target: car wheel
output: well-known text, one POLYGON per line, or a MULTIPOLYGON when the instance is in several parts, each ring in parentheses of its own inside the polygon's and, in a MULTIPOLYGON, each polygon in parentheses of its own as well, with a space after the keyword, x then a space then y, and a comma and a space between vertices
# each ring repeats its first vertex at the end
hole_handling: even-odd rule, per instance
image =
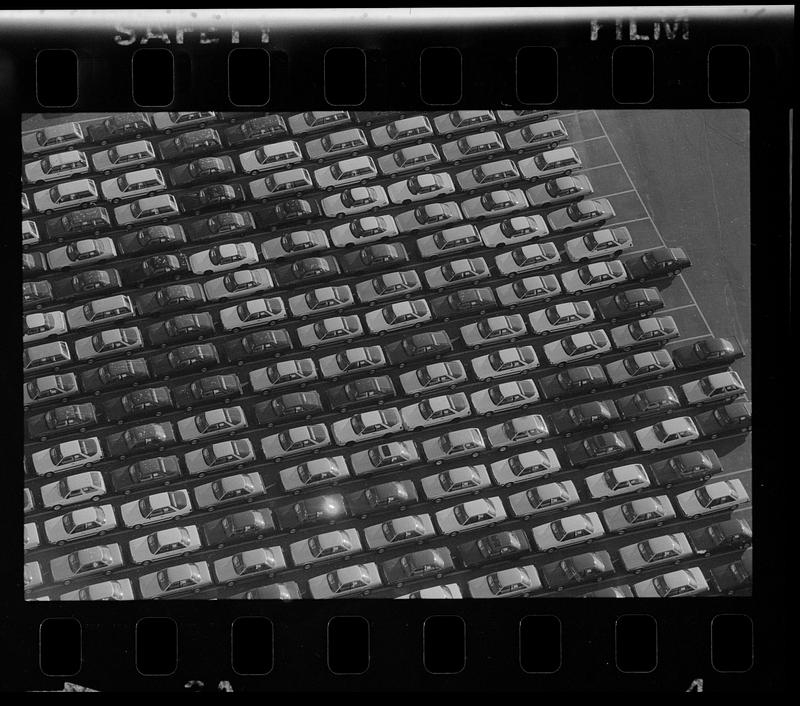
POLYGON ((141 529, 143 525, 141 524, 136 524, 132 527, 136 530, 141 529))

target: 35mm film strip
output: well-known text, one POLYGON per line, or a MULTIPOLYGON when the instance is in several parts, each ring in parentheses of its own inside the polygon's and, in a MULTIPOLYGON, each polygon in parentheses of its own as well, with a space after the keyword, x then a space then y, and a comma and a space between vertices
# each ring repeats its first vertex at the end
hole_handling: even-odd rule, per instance
MULTIPOLYGON (((653 8, 647 11, 483 10, 310 13, 8 13, 0 16, 1 117, 9 162, 2 211, 22 221, 22 284, 23 339, 4 368, 9 390, 23 388, 23 414, 17 447, 23 455, 25 511, 7 510, 8 537, 25 535, 3 591, 7 640, 3 686, 10 689, 183 690, 601 690, 770 690, 783 680, 784 515, 775 455, 787 447, 775 388, 782 376, 774 333, 787 331, 791 50, 787 8, 738 8, 714 12, 653 8)), ((8 277, 9 301, 20 302, 18 284, 8 277)))

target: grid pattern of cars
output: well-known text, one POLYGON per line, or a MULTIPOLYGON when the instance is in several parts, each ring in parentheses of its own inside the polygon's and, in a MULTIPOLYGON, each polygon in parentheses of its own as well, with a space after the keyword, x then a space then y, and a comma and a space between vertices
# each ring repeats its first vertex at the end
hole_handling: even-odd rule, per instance
POLYGON ((255 598, 544 596, 566 589, 572 594, 667 596, 748 589, 750 524, 726 513, 750 501, 739 479, 714 479, 724 470, 710 440, 749 432, 752 406, 733 364, 745 354, 735 337, 682 337, 679 319, 665 308, 661 288, 692 263, 683 248, 640 248, 607 195, 597 192, 562 119, 553 112, 476 110, 433 113, 319 111, 294 114, 188 112, 119 114, 85 124, 67 123, 23 135, 23 242, 26 593, 30 599, 255 598), (697 560, 718 552, 731 560, 706 570, 697 560))

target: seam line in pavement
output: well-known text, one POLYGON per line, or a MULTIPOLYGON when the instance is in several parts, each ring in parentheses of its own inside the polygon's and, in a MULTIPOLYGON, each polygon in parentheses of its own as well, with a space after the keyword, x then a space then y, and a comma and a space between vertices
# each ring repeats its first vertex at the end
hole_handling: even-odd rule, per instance
MULTIPOLYGON (((587 167, 583 167, 580 171, 585 172, 590 171, 602 168, 607 167, 618 165, 622 166, 620 160, 615 162, 587 167)), ((630 177, 628 177, 628 178, 630 182, 630 177)), ((612 147, 613 149, 613 144, 612 147)), ((626 175, 627 177, 627 172, 626 175)))

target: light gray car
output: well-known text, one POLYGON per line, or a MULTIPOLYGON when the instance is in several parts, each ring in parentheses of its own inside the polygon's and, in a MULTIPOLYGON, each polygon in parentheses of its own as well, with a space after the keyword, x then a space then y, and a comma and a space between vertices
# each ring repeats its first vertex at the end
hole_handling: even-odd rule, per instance
POLYGON ((576 504, 581 501, 575 485, 572 481, 563 481, 544 484, 509 496, 508 501, 512 516, 528 520, 534 515, 556 509, 561 510, 576 504))
POLYGON ((354 528, 336 530, 312 536, 292 543, 289 548, 293 564, 298 567, 302 566, 306 570, 310 569, 314 564, 331 559, 340 559, 362 552, 361 541, 358 530, 354 528))
POLYGON ((642 464, 630 464, 622 466, 614 467, 587 477, 585 481, 589 494, 592 499, 606 498, 640 492, 650 487, 651 483, 645 468, 642 464))
POLYGON ((283 469, 279 473, 280 480, 285 491, 296 494, 309 487, 315 487, 319 485, 329 485, 350 477, 346 460, 343 456, 333 456, 317 458, 283 469))
POLYGON ((332 425, 332 434, 336 444, 341 446, 350 445, 354 443, 383 437, 403 430, 403 419, 399 410, 395 407, 387 407, 358 413, 349 417, 335 421, 332 425))
POLYGON ((434 202, 422 204, 412 209, 400 213, 396 216, 395 221, 399 232, 405 234, 438 228, 464 220, 464 217, 457 202, 451 201, 449 202, 434 202))
POLYGON ((117 527, 117 520, 113 504, 85 507, 44 521, 43 529, 49 543, 61 545, 68 541, 72 541, 96 535, 103 535, 117 527))
POLYGON ((464 531, 469 531, 485 527, 491 527, 507 518, 506 510, 499 496, 472 500, 438 511, 435 515, 435 520, 440 532, 454 537, 464 531))
POLYGON ((504 452, 508 447, 524 443, 532 443, 540 444, 551 435, 545 418, 539 414, 529 414, 509 419, 499 424, 488 427, 485 432, 491 448, 504 452))
POLYGON ((669 496, 664 495, 633 499, 620 505, 604 509, 602 515, 604 523, 608 531, 622 534, 628 530, 642 527, 661 526, 664 522, 675 518, 676 514, 669 496))
POLYGON ((400 412, 405 430, 412 431, 469 417, 472 412, 466 393, 453 393, 426 398, 421 401, 401 408, 400 412))
POLYGON ((358 564, 338 569, 328 573, 311 578, 308 582, 309 592, 314 599, 328 599, 342 596, 359 594, 368 595, 373 588, 378 588, 383 584, 378 567, 373 561, 365 564, 358 564))
POLYGON ((311 230, 300 230, 288 232, 278 237, 266 240, 261 245, 261 252, 266 263, 294 255, 305 255, 329 248, 330 244, 326 232, 320 228, 311 230))
POLYGON ((324 424, 314 424, 291 428, 263 438, 261 442, 262 449, 265 459, 277 461, 283 457, 320 450, 330 445, 331 441, 328 430, 324 424))
POLYGON ((431 363, 400 375, 399 380, 404 392, 408 395, 419 396, 421 392, 439 389, 446 387, 454 390, 458 384, 467 381, 467 376, 463 364, 457 360, 452 361, 444 361, 431 363))
POLYGON ((274 289, 274 282, 270 271, 266 268, 256 268, 254 269, 242 269, 229 272, 223 276, 207 280, 202 286, 208 302, 225 301, 229 299, 252 295, 274 289))
POLYGON ((467 583, 469 594, 472 598, 495 598, 521 596, 541 589, 542 585, 536 567, 532 565, 526 565, 497 571, 471 580, 467 583))
POLYGON ((51 559, 50 564, 50 572, 53 582, 69 585, 73 580, 86 576, 100 574, 110 575, 113 570, 124 565, 124 561, 120 545, 115 543, 106 545, 98 545, 82 549, 51 559))
POLYGON ((350 457, 350 463, 354 475, 358 477, 381 471, 407 466, 417 462, 420 458, 416 443, 410 440, 400 442, 394 441, 377 445, 365 450, 354 453, 350 457))
POLYGON ((307 383, 317 379, 317 370, 313 358, 302 358, 293 360, 282 360, 262 368, 258 368, 250 371, 249 376, 250 384, 254 392, 260 392, 264 394, 272 394, 272 390, 291 385, 303 388, 307 383))
POLYGON ((443 499, 468 494, 476 494, 481 490, 489 487, 492 483, 485 465, 477 464, 448 469, 422 478, 420 482, 426 498, 440 504, 443 499))
POLYGON ((430 438, 422 442, 423 453, 428 461, 432 461, 439 465, 446 459, 467 456, 478 457, 486 448, 486 443, 479 428, 467 428, 448 432, 440 436, 430 438))
POLYGON ((355 315, 340 316, 323 319, 314 323, 299 327, 296 332, 301 346, 313 350, 322 345, 329 345, 333 343, 350 342, 356 338, 364 335, 364 330, 359 316, 355 315))
POLYGON ((618 550, 620 559, 628 572, 637 574, 641 573, 643 569, 670 563, 675 564, 694 555, 693 549, 685 533, 681 532, 653 537, 622 547, 618 550))
POLYGON ((282 548, 278 546, 272 547, 261 547, 241 552, 214 561, 214 572, 217 583, 232 586, 238 581, 252 576, 259 575, 265 578, 272 578, 278 570, 285 569, 287 565, 282 548))
POLYGON ((471 359, 471 365, 475 375, 479 380, 487 382, 494 379, 532 370, 539 366, 539 360, 533 347, 529 345, 524 345, 495 350, 488 354, 471 359))
POLYGON ((533 378, 504 382, 474 392, 470 396, 470 400, 475 413, 479 415, 488 416, 497 412, 526 407, 540 400, 539 393, 533 378))
POLYGON ((240 468, 256 459, 255 453, 251 442, 247 439, 235 439, 215 443, 187 453, 184 457, 185 466, 189 475, 203 477, 206 473, 235 467, 240 468))
POLYGON ((363 304, 368 304, 402 296, 408 296, 412 293, 422 289, 422 284, 418 275, 414 270, 383 273, 357 284, 356 291, 359 302, 363 304))
POLYGON ((224 408, 220 408, 204 411, 186 418, 178 420, 177 427, 181 440, 196 443, 201 439, 224 434, 232 434, 249 426, 243 409, 240 405, 224 408))
POLYGON ((146 565, 152 562, 186 555, 201 548, 202 542, 196 525, 172 527, 135 538, 129 542, 129 553, 134 564, 146 565))
POLYGON ((89 585, 76 590, 61 594, 58 600, 66 601, 127 600, 135 600, 132 583, 130 579, 120 579, 118 580, 111 580, 89 585))
POLYGON ((394 517, 385 521, 368 527, 364 529, 365 542, 369 549, 383 553, 386 549, 413 542, 421 545, 425 539, 435 536, 436 532, 429 514, 424 514, 400 517, 394 517))
POLYGON ((493 463, 489 466, 495 483, 504 487, 509 487, 517 483, 547 477, 561 470, 560 461, 554 449, 549 448, 521 453, 493 463))
POLYGON ((461 327, 460 331, 462 339, 466 346, 476 349, 482 345, 504 341, 514 341, 518 337, 526 333, 526 327, 523 317, 517 314, 487 317, 461 327))
POLYGON ((354 305, 353 293, 348 285, 321 287, 290 297, 288 301, 292 316, 303 319, 307 319, 309 315, 334 311, 354 305))
POLYGON ((342 375, 361 373, 383 367, 387 365, 383 349, 379 346, 368 346, 348 349, 319 359, 318 364, 324 378, 329 379, 335 379, 342 375))
POLYGON ((207 561, 201 561, 194 563, 187 563, 166 567, 154 572, 139 577, 139 588, 143 599, 158 599, 170 595, 175 595, 188 592, 197 592, 213 584, 207 561))
POLYGON ((428 142, 422 144, 406 146, 401 148, 390 154, 380 157, 377 163, 382 175, 389 176, 421 168, 430 169, 433 165, 440 164, 442 159, 438 149, 433 143, 428 142))
POLYGON ((236 502, 251 502, 266 493, 265 486, 260 474, 256 472, 223 477, 206 484, 196 487, 194 491, 197 509, 213 510, 220 505, 236 502))
POLYGON ((43 508, 47 509, 58 510, 65 506, 87 501, 97 502, 108 492, 103 475, 97 470, 68 476, 56 482, 43 485, 40 490, 43 508))

